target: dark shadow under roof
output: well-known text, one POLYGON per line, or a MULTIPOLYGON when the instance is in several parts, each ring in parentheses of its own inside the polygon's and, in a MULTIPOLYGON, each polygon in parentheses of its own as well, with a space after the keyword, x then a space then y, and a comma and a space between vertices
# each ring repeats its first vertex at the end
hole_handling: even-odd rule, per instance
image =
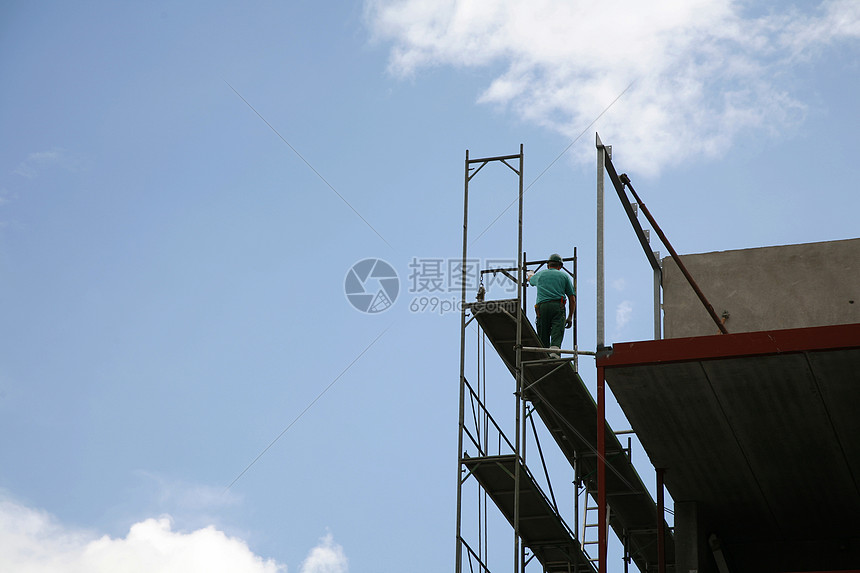
POLYGON ((756 559, 771 559, 767 570, 780 570, 774 559, 788 558, 787 565, 825 569, 860 567, 860 338, 860 324, 845 325, 615 344, 610 355, 598 359, 609 385, 655 466, 665 468, 665 483, 675 502, 696 501, 708 527, 722 538, 728 555, 749 566, 756 559))

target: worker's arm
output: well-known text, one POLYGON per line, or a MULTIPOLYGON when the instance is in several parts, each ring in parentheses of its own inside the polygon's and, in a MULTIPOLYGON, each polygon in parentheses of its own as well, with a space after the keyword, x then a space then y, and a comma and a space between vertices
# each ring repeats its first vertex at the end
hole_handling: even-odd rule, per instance
POLYGON ((568 316, 566 321, 565 328, 572 328, 572 321, 576 303, 576 299, 575 295, 567 295, 569 303, 568 308, 568 316))

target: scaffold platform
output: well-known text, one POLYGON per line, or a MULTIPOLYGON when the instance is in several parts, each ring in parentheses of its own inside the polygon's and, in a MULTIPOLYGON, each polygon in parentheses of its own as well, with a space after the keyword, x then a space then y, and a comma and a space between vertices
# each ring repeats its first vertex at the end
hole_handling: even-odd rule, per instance
MULTIPOLYGON (((586 482, 589 492, 595 492, 597 487, 597 405, 581 378, 568 360, 548 360, 546 353, 522 350, 524 397, 530 401, 568 460, 586 482)), ((619 538, 626 541, 631 558, 641 571, 649 571, 658 563, 658 513, 657 506, 631 462, 629 455, 607 422, 606 427, 607 495, 610 512, 609 523, 619 538)), ((467 307, 477 321, 511 373, 516 376, 517 315, 523 313, 516 299, 469 303, 467 307)), ((522 347, 541 347, 537 333, 523 314, 521 340, 522 347)), ((665 532, 667 563, 674 564, 674 540, 668 525, 660 519, 665 532)))
POLYGON ((518 464, 520 473, 519 490, 519 532, 525 546, 529 548, 547 573, 594 572, 594 566, 569 528, 551 504, 527 469, 514 454, 496 456, 464 458, 463 463, 488 494, 512 526, 515 522, 515 474, 518 464))

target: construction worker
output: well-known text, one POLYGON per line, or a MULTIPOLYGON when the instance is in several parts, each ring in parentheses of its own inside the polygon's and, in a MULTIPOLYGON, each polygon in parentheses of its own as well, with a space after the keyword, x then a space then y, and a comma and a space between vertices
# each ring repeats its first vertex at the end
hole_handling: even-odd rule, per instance
MULTIPOLYGON (((571 328, 576 301, 576 295, 571 281, 567 273, 561 270, 563 263, 561 256, 557 254, 551 254, 547 264, 547 269, 527 275, 529 284, 537 287, 537 294, 535 308, 537 333, 544 347, 559 349, 563 340, 565 328, 571 328), (565 304, 566 300, 570 302, 565 320, 565 304)), ((558 358, 558 353, 550 353, 550 358, 558 358)))

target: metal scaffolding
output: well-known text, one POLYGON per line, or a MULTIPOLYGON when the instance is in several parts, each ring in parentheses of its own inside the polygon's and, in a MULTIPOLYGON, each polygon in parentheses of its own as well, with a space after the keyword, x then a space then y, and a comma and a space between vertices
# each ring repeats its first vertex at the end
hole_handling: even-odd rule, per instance
MULTIPOLYGON (((462 266, 456 546, 456 573, 487 573, 507 569, 507 541, 491 553, 489 543, 509 527, 513 530, 513 573, 606 573, 610 529, 622 543, 624 573, 632 563, 641 573, 726 569, 726 557, 760 571, 819 570, 846 571, 860 563, 860 535, 856 517, 860 496, 856 479, 860 450, 851 439, 860 427, 853 409, 857 395, 856 374, 860 360, 860 324, 819 325, 768 331, 728 333, 725 325, 694 280, 625 175, 616 171, 610 149, 597 135, 597 338, 594 352, 579 351, 574 314, 572 350, 544 348, 527 316, 526 273, 548 261, 529 261, 523 249, 523 147, 517 155, 472 159, 466 151, 462 266), (654 273, 654 340, 606 344, 604 322, 604 176, 608 175, 654 273), (472 274, 481 279, 475 302, 467 302, 470 181, 490 163, 501 163, 515 173, 518 183, 517 266, 481 269, 472 274), (662 265, 637 217, 641 210, 721 334, 662 340, 662 265), (561 498, 550 477, 561 466, 548 463, 539 436, 554 444, 573 470, 572 499, 561 498), (630 437, 625 448, 618 438, 635 431, 654 464, 655 501, 632 464, 630 437), (607 383, 635 430, 615 433, 606 421, 607 383), (482 279, 488 272, 516 283, 516 298, 489 300, 482 279), (585 354, 596 358, 596 394, 593 398, 580 376, 576 357, 585 354), (677 557, 675 531, 665 522, 665 491, 679 498, 677 557), (467 379, 467 331, 477 333, 477 381, 467 379), (500 379, 487 384, 487 341, 502 363, 500 379), (465 495, 467 486, 477 489, 478 523, 466 525, 464 506, 476 499, 465 495), (834 488, 807 488, 824 474, 834 488), (512 400, 515 409, 504 416, 490 413, 512 400), (503 382, 513 376, 513 401, 503 382), (761 435, 783 435, 787 440, 760 440, 761 435), (532 452, 532 468, 527 464, 526 447, 532 452)), ((576 282, 576 248, 570 261, 576 282)))
MULTIPOLYGON (((482 571, 487 571, 486 556, 475 552, 463 537, 462 524, 463 485, 474 469, 470 470, 465 479, 460 476, 466 462, 466 453, 464 449, 464 437, 468 436, 481 454, 487 454, 486 441, 481 442, 481 436, 470 435, 464 421, 467 389, 470 399, 481 403, 480 385, 477 393, 469 383, 465 374, 467 313, 466 287, 468 282, 468 257, 469 183, 487 164, 499 162, 507 166, 518 176, 518 235, 516 277, 518 306, 522 305, 523 296, 522 281, 522 226, 523 204, 523 171, 524 159, 522 143, 518 154, 477 159, 470 159, 468 149, 466 153, 464 183, 464 212, 461 275, 461 333, 460 356, 460 389, 458 451, 456 547, 456 572, 461 573, 464 547, 468 552, 470 566, 473 557, 477 559, 482 571)), ((512 450, 517 462, 525 458, 521 453, 522 420, 525 416, 525 405, 521 398, 522 378, 519 364, 521 359, 521 322, 517 320, 516 419, 514 444, 510 442, 482 404, 480 408, 485 424, 491 420, 501 437, 512 450)), ((520 503, 523 463, 513 463, 513 510, 512 523, 514 530, 514 571, 519 571, 522 555, 520 531, 520 503)), ((479 423, 475 433, 481 431, 479 423)))
MULTIPOLYGON (((466 151, 464 186, 464 211, 461 277, 461 324, 456 537, 456 572, 489 572, 488 497, 513 530, 513 573, 524 573, 529 565, 548 573, 578 573, 606 571, 606 533, 611 526, 624 545, 624 571, 632 561, 644 572, 659 560, 655 535, 663 518, 631 462, 629 437, 625 449, 599 409, 603 401, 599 395, 597 404, 578 374, 578 356, 598 353, 578 350, 576 313, 573 322, 573 349, 556 351, 563 357, 553 357, 542 344, 527 317, 526 272, 531 268, 539 269, 547 260, 527 260, 523 247, 523 146, 516 155, 472 159, 466 151), (484 300, 483 277, 476 302, 467 302, 470 182, 486 165, 500 162, 516 174, 518 183, 517 262, 515 267, 482 269, 479 274, 500 273, 516 284, 516 299, 484 300), (490 412, 486 381, 486 354, 481 347, 488 339, 515 381, 514 393, 513 440, 502 430, 511 420, 499 422, 490 412), (573 470, 573 508, 559 508, 534 419, 536 414, 573 470), (478 491, 478 524, 467 533, 464 524, 464 487, 473 481, 478 491), (467 331, 472 326, 478 333, 478 380, 474 385, 466 377, 467 331), (526 446, 531 436, 543 475, 537 476, 526 464, 526 446), (584 519, 599 506, 599 526, 584 519), (574 527, 570 529, 561 514, 572 510, 574 527), (584 547, 597 544, 599 555, 592 558, 584 547), (596 529, 598 540, 586 541, 586 533, 596 529), (611 512, 606 502, 607 495, 613 499, 611 512), (588 497, 599 503, 590 507, 588 497), (477 452, 470 455, 467 446, 477 452)), ((576 281, 576 248, 573 257, 562 259, 572 263, 574 285, 576 281)), ((671 536, 667 548, 673 552, 671 536)))

